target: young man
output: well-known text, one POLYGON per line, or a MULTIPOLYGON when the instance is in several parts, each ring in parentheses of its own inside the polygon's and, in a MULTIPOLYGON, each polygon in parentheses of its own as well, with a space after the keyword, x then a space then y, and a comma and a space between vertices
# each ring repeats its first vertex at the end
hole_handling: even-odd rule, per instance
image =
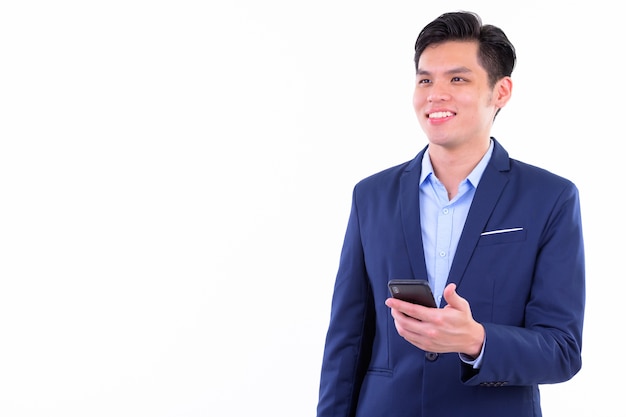
POLYGON ((585 292, 584 253, 578 190, 572 182, 547 171, 510 158, 501 144, 489 134, 496 115, 512 95, 511 75, 516 59, 514 47, 498 27, 483 24, 475 13, 457 12, 444 14, 426 26, 419 35, 415 46, 416 82, 413 103, 416 114, 429 143, 413 160, 368 177, 356 185, 335 285, 321 374, 318 417, 342 416, 377 417, 494 417, 541 416, 539 385, 569 381, 580 369, 585 292), (428 279, 439 308, 430 308, 389 297, 388 279, 428 279))

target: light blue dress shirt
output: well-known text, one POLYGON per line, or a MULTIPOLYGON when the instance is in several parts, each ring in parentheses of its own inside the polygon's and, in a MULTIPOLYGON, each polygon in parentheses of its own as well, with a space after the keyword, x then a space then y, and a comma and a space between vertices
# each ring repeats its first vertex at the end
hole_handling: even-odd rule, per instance
MULTIPOLYGON (((428 277, 429 282, 438 305, 441 305, 443 293, 461 234, 480 179, 491 157, 493 150, 493 141, 491 141, 489 148, 481 160, 468 176, 459 185, 457 195, 449 201, 447 190, 435 175, 430 159, 428 150, 424 153, 419 189, 420 212, 423 246, 428 277)), ((468 361, 462 354, 462 359, 476 367, 480 364, 482 353, 476 361, 468 361)))

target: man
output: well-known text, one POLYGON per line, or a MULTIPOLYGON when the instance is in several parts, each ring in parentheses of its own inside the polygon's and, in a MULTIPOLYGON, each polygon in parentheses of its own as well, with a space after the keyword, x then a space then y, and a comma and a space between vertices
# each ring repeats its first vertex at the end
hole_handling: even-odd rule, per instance
POLYGON ((585 291, 584 254, 578 190, 572 182, 547 171, 512 159, 490 132, 497 113, 506 105, 512 94, 511 74, 516 60, 515 49, 500 28, 482 23, 477 15, 465 11, 443 14, 421 30, 415 46, 416 82, 413 103, 417 117, 429 143, 414 159, 366 178, 356 185, 335 285, 321 374, 317 416, 402 417, 494 417, 541 416, 539 385, 567 381, 580 370, 585 291), (439 306, 430 308, 389 297, 388 280, 396 278, 428 279, 439 306))

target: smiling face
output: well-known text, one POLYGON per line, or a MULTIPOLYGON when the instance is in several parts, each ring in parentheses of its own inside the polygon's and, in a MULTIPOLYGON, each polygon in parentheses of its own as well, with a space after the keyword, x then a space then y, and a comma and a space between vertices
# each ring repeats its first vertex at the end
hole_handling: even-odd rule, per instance
POLYGON ((424 50, 419 59, 413 102, 414 109, 423 130, 426 134, 431 145, 444 147, 449 150, 461 149, 478 146, 485 150, 489 140, 491 127, 497 110, 505 105, 510 98, 512 85, 509 77, 504 77, 493 86, 489 85, 488 74, 478 61, 478 43, 473 41, 448 41, 432 45, 424 50))

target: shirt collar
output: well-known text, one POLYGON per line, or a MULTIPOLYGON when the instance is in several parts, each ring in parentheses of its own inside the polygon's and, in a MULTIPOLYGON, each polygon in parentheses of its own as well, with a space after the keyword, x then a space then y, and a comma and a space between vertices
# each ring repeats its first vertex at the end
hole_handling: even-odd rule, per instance
MULTIPOLYGON (((494 144, 491 138, 489 148, 483 157, 476 166, 469 174, 466 179, 476 188, 489 161, 493 152, 494 144)), ((422 167, 420 181, 420 187, 430 175, 435 176, 429 154, 428 148, 427 147, 422 160, 422 167)))

